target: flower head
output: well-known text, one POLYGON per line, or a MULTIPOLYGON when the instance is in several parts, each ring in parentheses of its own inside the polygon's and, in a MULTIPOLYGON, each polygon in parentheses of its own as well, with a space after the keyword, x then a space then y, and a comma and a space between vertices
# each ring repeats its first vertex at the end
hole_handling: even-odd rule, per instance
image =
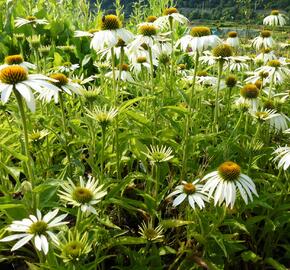
POLYGON ((62 73, 55 73, 50 75, 50 77, 53 81, 53 83, 55 87, 54 89, 47 89, 44 91, 40 93, 39 98, 48 102, 50 102, 53 97, 56 104, 57 103, 58 103, 59 96, 59 92, 64 92, 70 95, 73 93, 80 95, 81 95, 81 90, 80 92, 81 87, 79 84, 75 83, 64 74, 62 73))
POLYGON ((227 44, 234 48, 238 48, 240 44, 237 32, 233 31, 229 31, 231 32, 228 32, 228 37, 226 41, 227 44))
POLYGON ((222 59, 228 57, 232 56, 233 53, 232 48, 232 47, 227 44, 221 44, 214 48, 212 52, 214 57, 217 57, 222 59))
POLYGON ((155 20, 156 22, 157 17, 155 16, 151 15, 146 18, 146 22, 153 23, 155 20))
POLYGON ((253 84, 249 83, 251 84, 246 84, 241 90, 240 92, 242 97, 249 99, 253 99, 257 98, 259 94, 259 90, 255 84, 253 84))
POLYGON ((157 29, 158 29, 155 25, 147 23, 148 24, 144 23, 139 26, 138 31, 141 35, 146 36, 153 36, 157 34, 157 29))
POLYGON ((272 48, 274 45, 274 41, 272 37, 271 36, 271 31, 266 30, 262 30, 264 31, 261 31, 260 36, 256 37, 252 42, 252 44, 256 49, 257 50, 268 48, 272 48))
POLYGON ((168 7, 170 8, 166 8, 163 13, 164 15, 156 19, 153 23, 162 29, 167 29, 171 27, 172 27, 174 22, 177 22, 181 24, 185 24, 189 21, 188 20, 186 17, 179 13, 178 9, 174 7, 168 7))
POLYGON ((18 54, 16 55, 10 55, 5 57, 4 61, 4 65, 0 66, 0 70, 1 69, 8 66, 13 65, 18 65, 24 67, 28 69, 34 69, 37 67, 33 64, 28 62, 25 62, 22 56, 18 54))
POLYGON ((196 205, 201 209, 205 207, 205 206, 204 202, 208 201, 206 193, 202 191, 203 187, 203 185, 199 184, 199 179, 196 180, 192 182, 193 183, 182 181, 182 185, 178 185, 173 192, 168 195, 167 198, 169 198, 175 195, 179 195, 174 199, 173 204, 174 208, 175 207, 182 203, 186 198, 187 198, 190 205, 193 209, 196 209, 196 205))
POLYGON ((143 239, 144 237, 147 241, 154 242, 158 242, 162 241, 164 236, 163 237, 162 231, 163 233, 163 229, 162 225, 159 225, 155 228, 153 227, 152 220, 147 223, 147 224, 143 221, 140 227, 139 225, 139 234, 140 234, 143 239))
POLYGON ((15 27, 18 28, 23 26, 26 25, 30 24, 31 25, 34 27, 36 27, 37 24, 48 24, 48 21, 45 19, 38 19, 34 16, 27 16, 26 18, 22 18, 18 17, 17 18, 15 21, 15 27))
POLYGON ((103 185, 99 185, 97 180, 90 175, 86 184, 82 176, 77 186, 70 179, 62 184, 62 188, 58 192, 60 199, 66 204, 71 205, 75 207, 80 207, 81 211, 83 212, 96 214, 97 212, 93 206, 100 202, 102 197, 103 197, 108 193, 103 190, 103 185))
POLYGON ((285 15, 280 13, 279 10, 272 10, 271 14, 268 16, 264 18, 263 23, 264 25, 277 26, 281 26, 281 27, 285 25, 287 21, 288 17, 285 15))
POLYGON ((12 92, 13 91, 17 91, 24 99, 29 109, 34 112, 35 110, 35 100, 33 95, 32 90, 35 90, 40 93, 48 89, 51 90, 57 88, 49 82, 53 81, 52 79, 47 77, 43 75, 37 74, 29 75, 27 69, 21 66, 17 65, 11 65, 13 66, 8 66, 0 70, 0 85, 1 99, 3 103, 7 102, 12 92))
POLYGON ((157 146, 150 145, 150 148, 146 148, 148 149, 148 152, 147 153, 143 152, 150 160, 153 163, 159 163, 166 162, 170 160, 175 156, 172 155, 172 151, 170 147, 162 146, 161 147, 157 146))
POLYGON ((237 189, 245 202, 247 204, 249 200, 253 200, 252 193, 258 196, 255 185, 251 178, 241 172, 241 168, 236 162, 228 161, 221 164, 216 171, 210 173, 204 176, 205 177, 201 180, 206 182, 204 186, 203 191, 208 191, 209 199, 214 192, 214 203, 215 205, 219 204, 220 206, 224 201, 227 206, 233 207, 236 200, 237 189))
POLYGON ((108 15, 103 16, 100 25, 100 31, 98 31, 93 33, 93 37, 91 42, 91 46, 94 50, 98 51, 102 50, 106 48, 111 48, 115 46, 118 42, 119 39, 122 39, 126 44, 130 42, 133 38, 133 34, 129 31, 123 28, 122 27, 122 23, 116 15, 110 14, 108 15))
POLYGON ((202 26, 198 26, 196 27, 192 27, 187 35, 184 36, 178 40, 176 46, 180 45, 181 49, 181 50, 186 52, 190 49, 194 54, 196 51, 201 52, 207 49, 208 48, 213 48, 217 46, 217 45, 221 43, 221 41, 216 35, 212 35, 211 32, 210 28, 202 26))
POLYGON ((79 262, 83 259, 84 259, 86 255, 88 255, 91 250, 91 245, 88 238, 88 234, 89 233, 85 232, 80 235, 80 233, 76 231, 77 232, 71 232, 73 231, 69 230, 66 237, 62 235, 61 238, 57 246, 61 252, 61 253, 60 257, 63 259, 64 263, 74 263, 79 262))
POLYGON ((116 116, 118 112, 118 110, 112 107, 109 109, 107 109, 107 106, 106 106, 102 108, 97 106, 93 111, 91 111, 87 110, 88 114, 88 116, 96 121, 101 127, 105 128, 112 123, 113 120, 116 116))
POLYGON ((227 86, 227 87, 232 88, 237 84, 237 80, 238 81, 236 76, 234 75, 230 75, 226 78, 225 82, 227 86))
POLYGON ((67 215, 65 214, 56 217, 59 210, 57 209, 48 213, 42 217, 41 212, 37 209, 36 216, 32 215, 20 221, 13 221, 7 230, 14 232, 20 232, 20 234, 15 234, 4 238, 0 240, 0 242, 7 242, 19 239, 17 243, 12 247, 11 251, 16 250, 23 246, 28 242, 33 239, 34 240, 34 244, 37 250, 42 251, 47 254, 49 249, 49 245, 47 237, 51 238, 53 242, 58 243, 58 240, 55 234, 52 232, 53 228, 61 226, 68 223, 63 221, 67 215))

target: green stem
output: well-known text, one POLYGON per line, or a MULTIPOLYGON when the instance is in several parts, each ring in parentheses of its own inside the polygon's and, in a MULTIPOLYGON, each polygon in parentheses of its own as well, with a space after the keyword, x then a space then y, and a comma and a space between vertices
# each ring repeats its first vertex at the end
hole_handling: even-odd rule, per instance
POLYGON ((81 231, 80 227, 80 223, 82 218, 82 212, 80 208, 80 206, 77 211, 77 214, 75 226, 75 232, 78 233, 76 232, 81 231))
POLYGON ((250 149, 249 160, 248 165, 247 174, 249 174, 251 168, 253 156, 253 148, 257 140, 257 139, 259 136, 260 131, 261 127, 261 123, 259 122, 258 121, 258 125, 254 136, 250 144, 250 149))
POLYGON ((102 126, 102 143, 101 158, 101 175, 103 181, 104 178, 104 159, 105 143, 105 139, 106 127, 102 126))
POLYGON ((152 50, 150 46, 148 49, 149 55, 150 67, 151 83, 151 94, 154 94, 154 70, 153 61, 152 50))
MULTIPOLYGON (((64 104, 62 93, 60 91, 59 96, 59 102, 61 110, 61 114, 64 137, 65 143, 65 151, 67 155, 69 166, 69 168, 71 168, 71 161, 70 154, 68 146, 67 131, 66 123, 65 119, 65 115, 64 104)), ((70 170, 71 172, 71 169, 69 169, 70 170)))
POLYGON ((27 159, 26 163, 28 174, 29 181, 31 182, 32 186, 34 186, 34 177, 32 167, 32 161, 31 157, 29 153, 29 147, 28 130, 26 116, 23 103, 22 97, 20 93, 19 93, 14 86, 13 91, 16 97, 20 114, 22 122, 23 127, 24 143, 25 150, 25 154, 28 160, 27 159))
POLYGON ((170 15, 169 19, 171 35, 171 63, 170 80, 170 98, 172 95, 173 91, 172 91, 174 88, 174 57, 174 41, 173 24, 173 19, 170 15))
POLYGON ((219 128, 218 123, 219 107, 219 101, 218 103, 219 96, 220 86, 222 71, 223 66, 224 62, 223 61, 219 61, 218 64, 218 77, 217 88, 215 102, 215 107, 214 122, 213 127, 217 127, 216 128, 217 133, 219 128))
MULTIPOLYGON (((115 65, 115 56, 114 47, 111 48, 112 65, 113 83, 114 101, 114 105, 117 106, 118 91, 118 87, 119 87, 116 80, 115 65)), ((118 124, 119 126, 118 116, 116 116, 115 136, 116 154, 117 175, 117 177, 118 181, 120 178, 120 164, 119 147, 119 143, 118 128, 119 130, 118 124)), ((120 70, 122 68, 121 64, 120 66, 120 70)))
POLYGON ((199 55, 198 51, 196 51, 194 68, 194 72, 193 76, 192 85, 190 93, 189 102, 189 112, 187 115, 185 123, 185 130, 184 137, 183 152, 182 165, 181 176, 181 180, 184 180, 185 176, 185 175, 187 172, 188 149, 189 133, 190 125, 193 114, 193 98, 195 94, 195 89, 196 79, 198 67, 198 63, 199 55))
POLYGON ((272 90, 274 82, 274 78, 275 72, 273 72, 271 79, 271 80, 269 88, 269 100, 271 98, 272 94, 272 90))
POLYGON ((111 50, 112 66, 113 84, 113 88, 114 102, 115 107, 117 103, 117 95, 116 80, 115 62, 115 56, 114 47, 112 47, 111 50))

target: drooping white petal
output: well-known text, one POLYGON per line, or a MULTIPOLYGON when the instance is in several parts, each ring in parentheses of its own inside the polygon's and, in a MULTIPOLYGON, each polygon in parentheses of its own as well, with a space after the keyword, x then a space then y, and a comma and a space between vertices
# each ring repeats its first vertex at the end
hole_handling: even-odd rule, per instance
POLYGON ((49 247, 47 239, 44 235, 42 235, 40 236, 41 240, 41 246, 44 253, 46 255, 48 252, 49 247))
POLYGON ((22 233, 24 234, 16 234, 8 236, 2 239, 0 239, 0 242, 7 242, 12 241, 17 239, 22 238, 28 235, 27 233, 22 233))
POLYGON ((182 203, 186 197, 187 195, 183 193, 181 194, 175 198, 173 202, 173 206, 175 207, 182 203))
POLYGON ((18 249, 24 245, 28 242, 33 238, 33 235, 28 235, 26 236, 22 239, 17 242, 12 248, 11 251, 17 250, 18 249))

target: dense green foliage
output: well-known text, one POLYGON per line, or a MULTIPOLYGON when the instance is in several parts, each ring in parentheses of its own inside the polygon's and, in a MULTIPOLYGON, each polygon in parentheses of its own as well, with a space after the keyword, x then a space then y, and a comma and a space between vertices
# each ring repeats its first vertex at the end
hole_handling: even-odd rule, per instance
MULTIPOLYGON (((192 20, 200 19, 215 20, 244 21, 254 22, 256 19, 260 19, 266 15, 270 9, 280 9, 287 13, 290 13, 290 6, 288 0, 276 0, 278 1, 258 0, 253 1, 245 0, 178 0, 176 6, 182 10, 184 14, 188 16, 192 20)), ((128 15, 130 13, 134 4, 139 2, 147 6, 147 0, 121 0, 121 4, 125 6, 125 11, 128 15)), ((103 0, 102 3, 103 8, 108 9, 113 9, 114 5, 111 0, 103 0)))

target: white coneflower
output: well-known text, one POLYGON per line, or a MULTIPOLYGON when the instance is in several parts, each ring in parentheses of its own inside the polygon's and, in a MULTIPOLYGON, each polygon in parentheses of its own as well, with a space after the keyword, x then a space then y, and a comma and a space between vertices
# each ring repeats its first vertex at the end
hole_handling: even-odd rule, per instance
POLYGON ((18 28, 25 25, 29 24, 33 26, 34 27, 36 27, 37 24, 41 24, 43 25, 48 24, 48 21, 45 19, 38 19, 34 16, 26 16, 28 17, 24 18, 17 17, 15 21, 14 20, 15 24, 15 27, 18 28))
POLYGON ((154 54, 157 58, 158 57, 163 54, 168 54, 166 55, 170 56, 172 52, 172 48, 170 42, 169 42, 165 40, 166 41, 162 41, 155 44, 154 45, 152 48, 153 56, 154 54))
POLYGON ((155 163, 159 163, 166 162, 170 160, 175 156, 173 155, 172 154, 172 150, 170 147, 162 146, 161 147, 157 146, 150 145, 150 148, 147 147, 148 152, 141 152, 146 155, 153 164, 155 163))
POLYGON ((230 63, 228 62, 238 61, 241 63, 242 61, 246 61, 247 60, 240 56, 233 56, 232 57, 233 53, 232 47, 227 44, 223 43, 224 44, 220 44, 213 49, 212 52, 206 51, 202 54, 204 55, 200 57, 201 62, 205 64, 212 65, 216 64, 217 62, 230 63))
POLYGON ((129 31, 123 28, 122 29, 122 24, 119 18, 115 15, 109 14, 111 15, 107 15, 103 16, 101 23, 101 27, 100 25, 101 30, 97 32, 95 32, 91 42, 91 46, 94 50, 99 51, 106 48, 111 48, 115 46, 118 42, 119 39, 123 40, 125 43, 129 43, 134 37, 134 35, 129 31))
POLYGON ((139 57, 133 61, 132 60, 131 67, 131 71, 136 74, 138 75, 141 71, 145 69, 148 73, 150 70, 150 64, 148 60, 150 60, 146 57, 141 57, 143 56, 139 57))
POLYGON ((76 30, 74 33, 74 37, 89 37, 91 38, 95 35, 93 34, 97 32, 100 30, 93 28, 95 29, 91 29, 87 31, 76 30))
POLYGON ((261 30, 260 36, 256 37, 252 42, 252 44, 256 49, 258 51, 262 49, 272 48, 273 47, 275 43, 272 37, 271 36, 271 32, 267 30, 263 30, 262 32, 261 30))
POLYGON ((290 122, 290 118, 283 113, 279 113, 277 112, 275 117, 270 118, 269 121, 270 129, 274 131, 275 132, 282 132, 288 129, 288 123, 290 122))
MULTIPOLYGON (((130 73, 129 69, 129 65, 125 64, 120 65, 116 67, 115 72, 117 81, 118 80, 132 82, 134 82, 134 80, 131 74, 130 73), (120 70, 121 68, 121 72, 120 74, 120 70)), ((105 76, 111 78, 113 78, 113 71, 111 71, 107 73, 106 72, 105 76)))
POLYGON ((212 172, 208 174, 203 177, 202 181, 206 181, 203 190, 204 191, 208 191, 208 198, 214 197, 214 205, 221 205, 224 201, 227 206, 233 207, 236 200, 236 194, 238 190, 246 205, 250 199, 251 202, 253 199, 252 193, 258 196, 255 185, 251 178, 245 174, 241 173, 241 167, 237 164, 231 161, 228 161, 221 164, 216 171, 212 172))
POLYGON ((148 47, 152 48, 155 43, 163 39, 165 39, 158 35, 158 28, 154 25, 151 23, 149 23, 145 22, 138 25, 138 31, 139 33, 135 38, 128 46, 129 50, 132 51, 138 50, 140 47, 145 45, 148 47))
POLYGON ((101 126, 105 128, 110 124, 112 123, 113 119, 117 116, 118 110, 114 108, 107 109, 106 105, 102 108, 97 106, 93 111, 91 111, 87 110, 88 114, 89 117, 93 119, 101 126))
POLYGON ((159 17, 152 23, 154 24, 161 29, 167 29, 175 22, 177 22, 181 24, 185 24, 189 22, 189 21, 186 17, 179 13, 178 9, 174 7, 169 7, 171 8, 166 8, 164 11, 164 15, 160 17, 159 17))
MULTIPOLYGON (((141 47, 137 48, 132 48, 129 50, 128 51, 127 55, 131 63, 132 62, 137 62, 135 61, 139 58, 142 59, 146 58, 149 63, 150 60, 150 56, 147 45, 143 44, 141 47)), ((152 48, 152 62, 154 66, 158 66, 158 58, 157 60, 158 55, 154 49, 155 47, 154 45, 152 48)))
POLYGON ((158 242, 163 241, 164 235, 161 233, 163 233, 163 229, 162 225, 158 225, 155 229, 152 222, 152 220, 150 220, 147 224, 143 221, 141 225, 142 226, 138 226, 139 230, 138 232, 141 236, 143 238, 150 242, 158 242))
POLYGON ((74 83, 76 83, 80 85, 83 85, 87 83, 95 80, 96 79, 92 76, 86 78, 84 77, 84 73, 80 74, 82 75, 74 75, 76 74, 71 75, 71 81, 74 83))
POLYGON ((53 84, 56 85, 54 89, 45 89, 40 93, 39 98, 39 99, 47 101, 45 102, 50 102, 53 98, 56 104, 59 100, 59 94, 60 92, 64 92, 70 95, 73 93, 80 95, 81 95, 81 86, 78 84, 73 82, 65 75, 61 73, 50 74, 50 78, 54 80, 53 84))
POLYGON ((284 167, 282 168, 286 171, 289 168, 290 164, 290 147, 286 146, 284 147, 280 147, 276 149, 273 153, 273 154, 277 156, 274 158, 274 162, 275 161, 279 160, 278 167, 279 168, 284 167))
POLYGON ((180 46, 181 50, 188 53, 188 49, 192 50, 193 53, 197 52, 195 51, 201 52, 207 49, 208 48, 212 48, 216 46, 222 42, 216 35, 211 35, 211 30, 207 27, 201 26, 197 26, 199 27, 192 27, 189 33, 177 41, 176 46, 180 46))
MULTIPOLYGON (((196 81, 197 83, 206 87, 210 87, 217 86, 218 82, 218 78, 213 76, 209 76, 207 73, 203 72, 198 72, 197 74, 196 81)), ((222 80, 220 82, 220 89, 224 89, 226 86, 225 82, 226 81, 222 80)), ((193 76, 188 76, 185 78, 189 81, 187 82, 192 82, 192 80, 193 76)))
POLYGON ((289 40, 285 42, 280 42, 279 45, 282 49, 288 49, 290 46, 290 40, 289 40))
POLYGON ((54 80, 43 75, 39 74, 28 75, 27 69, 21 66, 15 65, 11 65, 13 66, 8 66, 0 70, 0 83, 1 101, 5 104, 8 100, 12 92, 13 91, 17 91, 24 99, 29 109, 34 112, 35 110, 35 99, 32 90, 34 90, 40 93, 47 89, 53 91, 57 88, 48 81, 54 81, 54 80))
POLYGON ((274 95, 274 97, 279 97, 281 102, 283 103, 287 101, 289 98, 290 100, 290 90, 286 90, 285 92, 279 93, 274 95))
POLYGON ((246 84, 240 91, 240 93, 241 97, 235 101, 237 105, 243 104, 247 104, 251 111, 257 112, 259 103, 258 98, 259 94, 259 90, 255 84, 253 84, 249 83, 251 84, 246 84))
POLYGON ((262 52, 256 56, 254 60, 257 62, 262 62, 264 64, 268 63, 269 61, 277 59, 277 57, 275 55, 274 51, 268 48, 266 49, 262 49, 262 52))
MULTIPOLYGON (((117 44, 115 45, 114 50, 114 56, 116 59, 120 59, 122 53, 126 56, 130 55, 129 54, 129 51, 127 46, 125 42, 123 40, 119 39, 117 44)), ((101 49, 98 53, 100 54, 100 59, 106 58, 106 61, 111 61, 112 57, 112 52, 111 48, 106 48, 102 50, 101 49)))
POLYGON ((33 36, 29 36, 26 38, 30 46, 30 48, 35 49, 37 49, 38 50, 41 44, 41 36, 39 35, 31 35, 33 36))
POLYGON ((101 90, 100 88, 93 87, 89 86, 88 89, 83 88, 81 92, 82 92, 82 97, 85 101, 86 103, 93 104, 99 99, 99 97, 101 90))
POLYGON ((57 67, 56 70, 59 72, 63 72, 68 73, 74 71, 80 67, 80 65, 78 64, 73 64, 70 62, 64 62, 62 66, 57 67))
POLYGON ((279 10, 272 10, 271 14, 263 19, 263 23, 264 25, 277 26, 281 26, 281 27, 285 25, 288 18, 286 15, 280 13, 279 10))
POLYGON ((92 213, 97 214, 96 209, 93 207, 102 200, 101 199, 108 193, 103 189, 103 185, 99 185, 98 181, 90 175, 86 183, 85 182, 82 176, 79 182, 76 186, 71 179, 69 179, 61 185, 61 189, 59 189, 58 194, 61 200, 66 204, 71 205, 74 207, 80 207, 81 211, 87 213, 92 213))
POLYGON ((278 59, 280 60, 270 60, 267 64, 266 66, 263 66, 254 71, 258 73, 262 72, 268 74, 268 76, 265 80, 265 82, 270 83, 271 83, 272 80, 274 84, 282 84, 286 78, 288 78, 290 74, 290 69, 287 68, 287 62, 286 62, 282 59, 278 59))
POLYGON ((26 68, 27 69, 36 69, 36 65, 33 64, 29 62, 24 61, 24 60, 22 56, 18 54, 19 55, 12 55, 6 56, 4 60, 4 64, 0 66, 0 70, 4 68, 5 67, 12 65, 18 65, 26 68))
MULTIPOLYGON (((245 83, 252 83, 254 84, 259 81, 260 83, 261 81, 263 82, 263 86, 268 83, 270 79, 269 74, 270 73, 264 72, 260 72, 256 70, 253 72, 244 72, 249 76, 245 79, 245 83)), ((259 87, 258 87, 259 89, 261 88, 259 87)))
POLYGON ((61 251, 60 258, 62 258, 64 263, 78 263, 87 256, 90 252, 92 248, 90 242, 88 238, 88 232, 81 233, 77 232, 79 231, 73 232, 70 230, 68 230, 66 238, 64 235, 60 235, 60 240, 57 246, 57 248, 61 251))
POLYGON ((39 142, 49 134, 49 131, 45 129, 41 130, 33 130, 28 136, 30 141, 35 143, 39 142))
POLYGON ((252 112, 251 114, 253 118, 260 122, 268 122, 269 124, 269 120, 272 118, 276 117, 278 115, 276 111, 271 109, 264 109, 264 110, 252 112))
POLYGON ((237 32, 233 31, 231 31, 228 33, 228 37, 226 41, 227 44, 234 48, 238 48, 240 44, 237 32))
POLYGON ((247 70, 249 69, 249 65, 246 62, 250 60, 250 58, 246 56, 232 56, 234 57, 230 57, 229 62, 228 60, 224 68, 225 69, 229 69, 231 71, 240 71, 247 70))
POLYGON ((36 216, 32 215, 29 215, 29 218, 22 219, 21 221, 13 221, 7 230, 14 232, 18 232, 18 234, 14 234, 6 237, 0 240, 0 242, 9 242, 17 239, 21 239, 12 247, 11 251, 17 250, 23 246, 28 242, 33 239, 34 244, 37 250, 42 251, 46 254, 48 253, 49 247, 48 237, 52 239, 53 242, 58 243, 58 239, 56 235, 51 231, 56 227, 64 225, 68 223, 63 221, 68 214, 64 214, 57 217, 56 216, 58 213, 59 209, 49 212, 42 217, 41 212, 37 209, 36 216))
POLYGON ((190 183, 183 181, 182 180, 182 185, 178 185, 173 192, 168 195, 167 198, 169 198, 173 196, 178 195, 174 200, 173 202, 173 206, 175 207, 182 203, 186 198, 187 198, 190 205, 194 210, 196 207, 196 205, 201 209, 205 207, 205 203, 203 202, 208 202, 207 193, 206 193, 202 191, 203 187, 203 185, 199 184, 200 179, 198 179, 190 183))

